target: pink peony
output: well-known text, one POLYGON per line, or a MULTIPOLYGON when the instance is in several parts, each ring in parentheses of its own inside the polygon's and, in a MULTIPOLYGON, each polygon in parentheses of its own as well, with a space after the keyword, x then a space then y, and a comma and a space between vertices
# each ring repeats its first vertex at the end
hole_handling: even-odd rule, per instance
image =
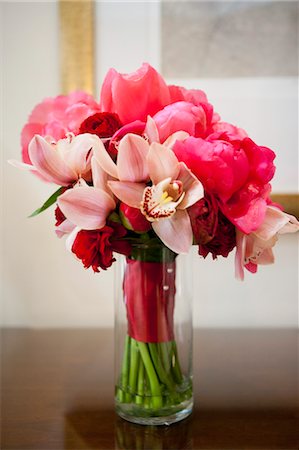
POLYGON ((217 139, 217 134, 207 140, 191 137, 182 142, 177 141, 174 147, 174 151, 179 161, 183 161, 202 183, 206 191, 216 196, 219 200, 220 207, 227 218, 245 233, 249 233, 257 229, 264 219, 270 188, 269 182, 273 177, 275 169, 273 162, 275 155, 273 151, 265 147, 258 146, 250 139, 230 139, 226 133, 221 135, 221 139, 217 139))
POLYGON ((175 103, 181 101, 185 101, 191 103, 195 105, 199 105, 202 103, 206 103, 208 102, 206 94, 201 90, 193 89, 189 90, 183 87, 178 86, 174 85, 169 85, 168 88, 169 88, 170 96, 170 103, 175 103))
POLYGON ((125 124, 138 120, 146 121, 147 115, 152 116, 166 105, 170 103, 170 97, 169 90, 162 76, 152 67, 145 62, 141 67, 134 72, 129 74, 120 74, 114 69, 109 70, 102 85, 100 105, 102 111, 117 113, 122 123, 125 124))
POLYGON ((169 105, 160 111, 153 117, 159 132, 160 141, 163 142, 172 134, 177 131, 185 131, 192 136, 199 137, 205 137, 213 131, 212 125, 213 117, 213 107, 207 103, 203 103, 196 106, 194 104, 184 101, 180 101, 169 105))
POLYGON ((34 108, 29 118, 28 123, 24 126, 21 134, 22 158, 25 163, 32 164, 28 152, 28 145, 32 138, 37 134, 44 136, 50 136, 56 141, 64 137, 68 131, 78 135, 80 124, 89 116, 99 111, 99 106, 95 101, 92 96, 82 91, 77 91, 67 95, 62 95, 52 98, 46 98, 34 108))

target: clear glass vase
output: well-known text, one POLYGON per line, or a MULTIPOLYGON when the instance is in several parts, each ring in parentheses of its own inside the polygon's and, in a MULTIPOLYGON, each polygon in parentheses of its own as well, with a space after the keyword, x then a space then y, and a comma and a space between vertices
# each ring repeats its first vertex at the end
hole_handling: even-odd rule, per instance
POLYGON ((193 405, 192 376, 192 262, 189 255, 177 255, 160 243, 151 244, 139 243, 132 246, 131 256, 120 258, 117 264, 115 318, 115 394, 116 410, 119 416, 131 422, 147 425, 167 425, 183 419, 191 413, 193 405))

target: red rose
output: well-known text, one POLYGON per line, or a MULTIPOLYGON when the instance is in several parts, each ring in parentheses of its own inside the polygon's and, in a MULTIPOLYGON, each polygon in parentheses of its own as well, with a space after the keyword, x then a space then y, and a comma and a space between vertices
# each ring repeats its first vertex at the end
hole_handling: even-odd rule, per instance
POLYGON ((122 124, 117 114, 113 113, 105 112, 100 112, 90 116, 81 123, 79 132, 80 134, 87 133, 95 134, 101 138, 111 138, 118 129, 122 127, 122 124))
POLYGON ((205 244, 199 244, 198 253, 205 258, 209 253, 213 254, 212 255, 213 259, 215 259, 220 255, 226 258, 236 245, 236 234, 235 227, 219 210, 218 215, 218 223, 217 227, 216 232, 212 240, 205 244))
POLYGON ((190 217, 194 239, 195 244, 205 244, 213 239, 216 232, 218 221, 218 205, 215 197, 206 193, 205 196, 189 208, 188 209, 188 213, 190 217))
POLYGON ((125 236, 127 232, 125 228, 118 223, 112 222, 108 222, 103 228, 96 230, 83 230, 79 231, 74 241, 72 248, 72 252, 80 259, 81 259, 85 268, 93 267, 94 272, 99 272, 99 267, 104 270, 111 266, 115 259, 113 256, 113 251, 114 251, 128 255, 130 252, 130 246, 126 241, 122 241, 121 238, 125 236))

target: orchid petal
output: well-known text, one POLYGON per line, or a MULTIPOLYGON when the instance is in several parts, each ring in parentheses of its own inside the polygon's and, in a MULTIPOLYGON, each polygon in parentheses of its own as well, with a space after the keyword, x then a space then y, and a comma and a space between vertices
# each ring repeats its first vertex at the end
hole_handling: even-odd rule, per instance
POLYGON ((246 239, 246 235, 242 232, 240 230, 236 229, 236 243, 235 264, 235 278, 242 281, 244 280, 244 261, 245 255, 246 239))
POLYGON ((13 160, 11 159, 7 161, 10 165, 19 169, 25 170, 29 170, 36 171, 37 169, 31 164, 24 163, 20 161, 16 160, 13 160))
POLYGON ((125 182, 117 181, 108 181, 108 185, 116 197, 123 202, 132 207, 136 208, 140 208, 144 190, 146 185, 142 183, 125 182))
POLYGON ((93 156, 91 160, 92 176, 93 181, 93 185, 95 188, 99 188, 104 190, 107 191, 107 185, 108 175, 102 168, 99 163, 97 159, 93 156))
POLYGON ((272 237, 288 223, 289 219, 286 214, 277 208, 268 206, 266 212, 264 220, 255 233, 257 237, 264 240, 268 240, 272 237))
POLYGON ((140 136, 130 133, 129 133, 123 137, 119 143, 117 163, 118 177, 121 181, 140 182, 148 180, 148 171, 146 163, 146 159, 149 149, 149 144, 145 139, 140 136))
POLYGON ((29 156, 32 163, 41 174, 49 181, 65 187, 78 178, 76 174, 63 160, 59 154, 45 139, 38 135, 36 135, 31 141, 29 145, 29 156))
MULTIPOLYGON (((91 150, 95 147, 99 148, 100 144, 100 140, 97 135, 85 133, 87 134, 81 134, 75 137, 62 149, 63 157, 68 166, 72 168, 79 176, 83 173, 90 168, 91 150)), ((63 142, 68 140, 61 140, 57 142, 57 149, 59 152, 60 146, 63 142)))
POLYGON ((262 253, 256 260, 256 263, 260 265, 264 265, 273 264, 275 261, 274 252, 273 254, 272 248, 266 248, 262 253))
MULTIPOLYGON (((79 231, 81 231, 81 228, 79 227, 75 227, 71 233, 70 233, 65 242, 66 248, 68 251, 72 253, 72 250, 73 244, 76 238, 79 231)), ((79 258, 73 253, 73 254, 79 261, 79 258)))
POLYGON ((144 132, 145 134, 148 138, 150 143, 155 142, 160 142, 158 129, 156 123, 152 117, 150 116, 148 116, 144 132))
POLYGON ((152 226, 154 230, 159 237, 166 246, 175 252, 179 254, 184 253, 188 253, 192 245, 193 236, 191 224, 189 216, 186 210, 177 210, 175 214, 169 218, 163 219, 157 221, 152 223, 152 226))
POLYGON ((58 238, 60 238, 67 234, 69 234, 74 230, 75 226, 72 222, 67 219, 60 224, 60 225, 55 227, 55 232, 58 238))
POLYGON ((150 177, 153 183, 153 184, 157 184, 161 181, 169 177, 172 179, 176 179, 179 171, 179 166, 178 161, 175 155, 172 150, 158 143, 152 143, 150 147, 147 160, 149 171, 150 177))
POLYGON ((93 148, 93 155, 94 155, 97 161, 104 171, 106 172, 114 178, 118 178, 117 169, 117 167, 106 150, 104 145, 100 139, 99 145, 93 148))
POLYGON ((98 188, 88 187, 83 187, 75 189, 71 189, 67 191, 58 198, 58 205, 65 216, 76 225, 85 230, 90 230, 102 228, 106 224, 106 219, 109 214, 115 207, 115 201, 103 190, 98 188))
POLYGON ((190 137, 190 134, 185 131, 177 131, 171 135, 164 141, 163 145, 168 147, 172 149, 176 141, 182 141, 190 137))
POLYGON ((185 193, 185 197, 178 207, 180 209, 184 209, 190 207, 204 196, 204 190, 201 182, 197 178, 185 164, 186 163, 179 163, 180 169, 177 179, 183 183, 183 188, 185 193))

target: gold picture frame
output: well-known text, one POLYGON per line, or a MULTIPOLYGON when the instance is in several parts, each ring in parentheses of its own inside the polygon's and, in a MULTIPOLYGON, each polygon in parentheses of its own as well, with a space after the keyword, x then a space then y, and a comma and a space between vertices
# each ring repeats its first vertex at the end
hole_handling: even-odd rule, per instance
MULTIPOLYGON (((94 23, 95 5, 93 0, 60 0, 59 5, 61 54, 60 53, 61 69, 61 75, 62 93, 68 93, 77 89, 81 89, 92 94, 94 93, 94 74, 95 70, 94 51, 94 23)), ((271 197, 273 201, 282 205, 285 211, 299 218, 299 193, 274 193, 271 197)))

